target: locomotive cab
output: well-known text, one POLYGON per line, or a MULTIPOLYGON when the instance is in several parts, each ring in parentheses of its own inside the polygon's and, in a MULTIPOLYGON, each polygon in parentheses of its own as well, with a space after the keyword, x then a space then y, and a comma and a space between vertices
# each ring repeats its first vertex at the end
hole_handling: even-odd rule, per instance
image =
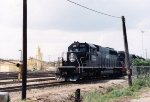
POLYGON ((78 67, 83 66, 91 66, 96 62, 97 58, 97 47, 91 44, 85 43, 74 42, 74 43, 69 46, 68 48, 67 57, 67 62, 66 60, 63 64, 63 66, 77 66, 75 67, 80 66, 78 67))
POLYGON ((85 63, 88 58, 88 56, 89 56, 87 52, 88 52, 88 46, 87 48, 86 43, 83 43, 75 42, 68 47, 67 58, 67 62, 66 60, 63 64, 63 66, 77 66, 75 67, 80 66, 84 63, 85 63))

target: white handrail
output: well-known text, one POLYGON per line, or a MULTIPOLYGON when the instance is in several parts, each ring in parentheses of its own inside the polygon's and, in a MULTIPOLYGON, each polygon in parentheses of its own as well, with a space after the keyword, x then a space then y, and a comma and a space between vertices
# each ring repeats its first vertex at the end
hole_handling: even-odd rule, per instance
POLYGON ((75 57, 79 65, 79 74, 80 72, 80 64, 78 60, 76 54, 75 57))

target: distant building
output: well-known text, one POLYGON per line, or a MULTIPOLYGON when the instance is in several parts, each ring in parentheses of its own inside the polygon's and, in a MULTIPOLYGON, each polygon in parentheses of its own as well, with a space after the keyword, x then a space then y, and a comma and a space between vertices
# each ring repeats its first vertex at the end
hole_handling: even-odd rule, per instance
POLYGON ((36 59, 41 60, 42 62, 43 58, 43 55, 41 51, 41 48, 38 46, 36 54, 36 59))
POLYGON ((0 72, 16 72, 20 69, 16 66, 16 64, 9 63, 11 62, 15 63, 19 63, 19 60, 7 60, 10 62, 8 62, 0 60, 0 72))
POLYGON ((36 58, 37 70, 42 70, 43 62, 43 55, 41 51, 40 47, 37 48, 36 58))
POLYGON ((45 62, 32 57, 30 57, 27 62, 28 70, 45 70, 47 69, 43 66, 47 63, 45 62))
POLYGON ((55 67, 56 63, 55 62, 51 62, 41 61, 35 58, 30 57, 28 60, 28 70, 32 70, 30 71, 37 70, 44 70, 42 71, 49 70, 55 70, 55 67), (40 66, 39 67, 39 65, 40 65, 40 66))
MULTIPOLYGON (((37 48, 35 59, 34 57, 30 57, 27 61, 27 70, 33 71, 36 70, 44 70, 42 71, 47 70, 54 70, 55 68, 56 63, 54 62, 49 62, 43 61, 43 55, 41 51, 40 47, 37 48)), ((4 61, 0 60, 0 72, 17 72, 19 68, 17 67, 16 67, 17 62, 18 64, 19 62, 19 60, 10 60, 4 61), (15 64, 9 63, 11 62, 16 63, 16 64, 15 64)))
POLYGON ((28 59, 28 64, 27 62, 28 66, 28 69, 31 70, 45 70, 43 66, 44 66, 43 55, 39 46, 38 47, 36 53, 36 57, 35 58, 31 57, 28 59))
POLYGON ((28 59, 28 70, 51 70, 55 69, 55 63, 53 62, 49 62, 43 61, 43 54, 40 48, 41 47, 38 47, 36 53, 36 57, 35 58, 31 57, 28 59))

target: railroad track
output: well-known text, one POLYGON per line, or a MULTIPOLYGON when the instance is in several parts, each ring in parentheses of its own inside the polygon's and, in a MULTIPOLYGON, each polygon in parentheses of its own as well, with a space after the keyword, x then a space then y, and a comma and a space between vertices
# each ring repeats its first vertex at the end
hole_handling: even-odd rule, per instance
MULTIPOLYGON (((32 82, 38 82, 43 81, 56 80, 54 77, 45 77, 47 78, 43 77, 45 78, 36 78, 28 80, 27 78, 27 83, 32 82)), ((22 81, 16 80, 4 80, 6 81, 2 81, 1 80, 0 85, 7 85, 5 84, 9 85, 7 84, 13 84, 22 83, 22 81)))
MULTIPOLYGON (((36 78, 40 77, 38 78, 43 77, 53 77, 55 73, 54 71, 46 71, 48 72, 44 71, 34 71, 36 72, 32 71, 34 72, 27 72, 27 78, 36 78)), ((11 73, 0 73, 0 80, 6 80, 13 79, 17 79, 18 77, 18 73, 17 72, 13 72, 11 73)))
MULTIPOLYGON (((56 86, 56 83, 60 83, 61 82, 56 82, 54 75, 54 72, 50 71, 46 71, 48 72, 28 72, 27 77, 27 91, 28 89, 41 88, 55 86, 56 86), (54 81, 54 85, 53 83, 54 81)), ((21 85, 22 81, 17 80, 18 78, 18 73, 0 73, 0 92, 4 91, 6 92, 21 91, 22 83, 21 85)))
MULTIPOLYGON (((114 80, 112 79, 104 79, 102 80, 96 79, 94 80, 87 80, 79 82, 71 82, 59 81, 47 82, 41 83, 31 84, 27 85, 27 90, 34 89, 40 89, 50 87, 48 88, 52 87, 63 86, 73 84, 89 84, 98 83, 102 82, 100 83, 105 83, 111 80, 114 80)), ((22 85, 18 85, 14 86, 10 86, 2 88, 0 88, 0 92, 12 92, 21 91, 22 85)), ((121 78, 117 80, 123 79, 121 78)))
MULTIPOLYGON (((96 83, 100 81, 103 83, 107 82, 110 78, 108 80, 107 76, 106 78, 93 79, 87 80, 82 80, 78 82, 73 82, 75 83, 70 82, 56 81, 54 77, 47 77, 45 76, 49 76, 53 74, 49 72, 44 73, 42 72, 40 73, 32 73, 28 74, 31 75, 30 78, 27 79, 27 90, 34 89, 38 89, 50 87, 60 86, 64 85, 75 84, 83 84, 96 83), (45 74, 44 76, 42 75, 45 74), (40 77, 43 76, 42 78, 40 77)), ((0 92, 12 92, 21 91, 22 85, 21 83, 23 82, 19 81, 15 80, 17 81, 15 81, 11 79, 12 80, 5 80, 0 82, 0 92)))
MULTIPOLYGON (((53 87, 60 86, 68 84, 72 84, 70 82, 66 82, 58 81, 60 82, 54 81, 56 82, 48 82, 36 84, 33 84, 27 85, 27 90, 34 89, 39 89, 49 87, 53 87)), ((22 86, 20 85, 16 86, 14 86, 8 87, 0 88, 0 92, 12 92, 21 91, 22 86)))

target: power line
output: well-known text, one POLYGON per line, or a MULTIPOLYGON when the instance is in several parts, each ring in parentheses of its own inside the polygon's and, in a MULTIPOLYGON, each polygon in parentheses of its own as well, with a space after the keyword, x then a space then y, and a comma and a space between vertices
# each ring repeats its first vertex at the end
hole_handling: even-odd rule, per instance
POLYGON ((113 17, 116 18, 120 18, 122 17, 115 16, 105 13, 92 9, 82 5, 77 3, 70 0, 66 0, 68 1, 69 1, 69 2, 81 7, 94 12, 107 16, 113 17))

